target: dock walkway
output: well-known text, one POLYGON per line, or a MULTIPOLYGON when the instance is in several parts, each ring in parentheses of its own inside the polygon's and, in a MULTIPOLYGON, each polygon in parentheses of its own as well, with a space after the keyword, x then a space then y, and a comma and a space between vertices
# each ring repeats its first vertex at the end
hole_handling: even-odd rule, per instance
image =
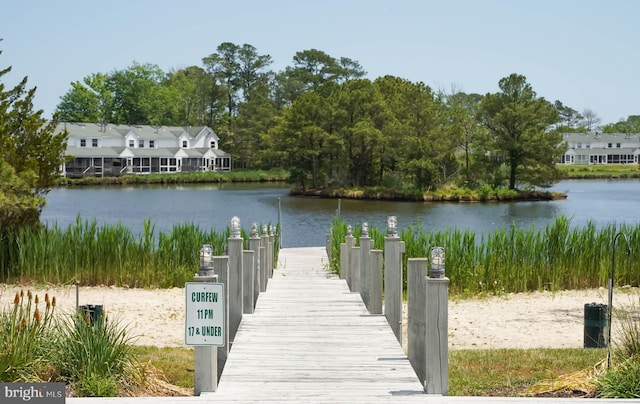
POLYGON ((345 281, 328 273, 328 261, 324 248, 280 249, 278 266, 268 283, 266 292, 259 296, 254 314, 244 316, 223 372, 217 391, 211 396, 217 401, 279 401, 374 402, 392 400, 400 402, 424 402, 425 396, 422 386, 383 315, 369 315, 358 293, 350 293, 345 281))

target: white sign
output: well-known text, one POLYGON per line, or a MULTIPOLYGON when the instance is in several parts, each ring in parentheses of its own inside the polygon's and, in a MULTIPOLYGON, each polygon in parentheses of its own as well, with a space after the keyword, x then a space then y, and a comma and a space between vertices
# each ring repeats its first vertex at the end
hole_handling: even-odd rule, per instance
POLYGON ((225 322, 225 309, 224 284, 220 283, 194 282, 187 282, 185 285, 186 301, 185 330, 185 345, 210 346, 224 346, 225 322))

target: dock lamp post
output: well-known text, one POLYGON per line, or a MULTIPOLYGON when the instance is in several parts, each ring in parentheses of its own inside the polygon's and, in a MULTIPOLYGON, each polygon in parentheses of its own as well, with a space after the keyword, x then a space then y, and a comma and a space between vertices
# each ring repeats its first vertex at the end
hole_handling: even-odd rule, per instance
POLYGON ((199 276, 209 276, 213 275, 213 269, 214 271, 213 262, 213 250, 212 246, 208 244, 201 245, 200 254, 200 261, 199 276))
POLYGON ((233 238, 240 238, 241 236, 241 228, 240 221, 239 217, 235 216, 233 216, 231 220, 231 226, 230 237, 233 238))
POLYGON ((441 247, 433 247, 430 251, 430 278, 445 278, 445 250, 441 247))
POLYGON ((626 249, 625 251, 626 255, 630 255, 631 250, 628 239, 625 233, 619 232, 614 237, 613 245, 610 277, 608 283, 608 327, 607 334, 608 332, 607 346, 608 344, 607 367, 609 369, 611 358, 611 334, 612 312, 613 288, 614 277, 615 263, 615 254, 617 242, 619 237, 621 236, 624 238, 626 245, 626 249))
POLYGON ((448 395, 448 290, 449 280, 445 275, 445 251, 443 247, 436 246, 430 249, 429 259, 430 263, 430 271, 426 281, 425 305, 426 304, 425 346, 426 358, 430 358, 426 362, 424 387, 427 394, 435 394, 448 395))
POLYGON ((392 237, 397 237, 397 217, 395 216, 388 216, 387 221, 387 236, 392 237))

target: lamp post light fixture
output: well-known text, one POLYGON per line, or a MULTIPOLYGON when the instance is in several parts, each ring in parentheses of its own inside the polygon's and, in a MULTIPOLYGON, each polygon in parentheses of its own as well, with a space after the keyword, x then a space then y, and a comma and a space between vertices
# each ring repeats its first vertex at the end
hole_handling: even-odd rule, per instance
POLYGON ((268 229, 266 224, 262 226, 262 235, 264 236, 268 236, 268 229))
POLYGON ((241 236, 241 231, 240 220, 237 216, 233 216, 231 220, 231 238, 240 238, 241 236))
POLYGON ((352 226, 350 225, 347 226, 347 231, 346 235, 348 236, 352 236, 352 226))
POLYGON ((253 223, 251 227, 251 231, 250 236, 251 238, 255 238, 258 237, 258 227, 257 223, 253 223))
POLYGON ((271 236, 275 236, 275 226, 271 225, 269 225, 269 235, 271 236))
POLYGON ((209 271, 213 270, 213 250, 212 246, 208 244, 203 244, 200 250, 200 271, 209 271))
POLYGON ((607 368, 611 367, 610 366, 611 358, 611 329, 612 313, 613 291, 614 274, 615 266, 615 254, 618 237, 622 236, 626 243, 626 248, 625 252, 627 256, 631 254, 631 249, 629 245, 629 241, 625 233, 619 232, 614 237, 613 243, 612 260, 611 266, 610 277, 608 281, 608 309, 607 344, 608 348, 607 363, 607 368))
POLYGON ((362 237, 369 237, 369 226, 367 222, 363 222, 362 225, 362 237))
POLYGON ((441 247, 433 247, 430 251, 430 271, 429 278, 445 278, 445 250, 441 247))
POLYGON ((388 216, 387 221, 387 235, 391 237, 393 237, 397 236, 397 217, 395 216, 388 216))

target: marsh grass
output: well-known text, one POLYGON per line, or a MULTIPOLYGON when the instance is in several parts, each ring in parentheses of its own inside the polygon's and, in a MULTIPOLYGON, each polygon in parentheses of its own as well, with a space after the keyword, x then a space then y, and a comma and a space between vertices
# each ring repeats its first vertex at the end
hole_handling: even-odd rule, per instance
MULTIPOLYGON (((215 255, 225 255, 230 228, 219 231, 203 229, 193 223, 176 224, 169 232, 156 232, 155 224, 145 219, 141 234, 135 234, 121 224, 111 225, 98 225, 95 220, 82 220, 78 215, 74 223, 65 228, 54 225, 50 228, 42 227, 20 229, 16 232, 7 234, 0 242, 0 283, 20 283, 31 282, 57 284, 71 284, 77 280, 83 285, 110 285, 134 287, 181 287, 197 273, 199 262, 199 249, 204 244, 211 244, 215 255)), ((276 257, 279 246, 279 238, 274 237, 276 257)), ((241 234, 247 239, 247 232, 243 229, 241 234)), ((280 229, 276 226, 275 232, 279 234, 280 229)))
MULTIPOLYGON (((400 238, 405 244, 403 270, 406 271, 406 259, 411 258, 428 257, 430 249, 435 246, 443 246, 446 252, 446 275, 451 279, 450 290, 452 294, 497 294, 544 290, 580 289, 604 286, 609 276, 615 234, 622 231, 627 235, 631 246, 640 245, 640 226, 608 224, 598 229, 592 221, 581 227, 572 227, 568 218, 561 216, 552 223, 540 228, 533 226, 525 228, 512 227, 499 229, 485 234, 479 234, 470 230, 451 229, 430 232, 419 224, 413 224, 400 231, 400 238)), ((615 285, 640 284, 640 274, 637 263, 640 258, 640 248, 633 248, 630 255, 626 255, 623 250, 615 251, 616 262, 615 285)), ((339 244, 344 242, 343 229, 347 226, 336 218, 332 224, 333 250, 339 254, 339 244)), ((382 248, 383 237, 376 237, 377 248, 382 248)), ((339 265, 339 255, 332 258, 332 265, 339 265)), ((370 233, 376 234, 379 230, 371 229, 370 233)), ((406 272, 403 277, 406 281, 406 272)))

